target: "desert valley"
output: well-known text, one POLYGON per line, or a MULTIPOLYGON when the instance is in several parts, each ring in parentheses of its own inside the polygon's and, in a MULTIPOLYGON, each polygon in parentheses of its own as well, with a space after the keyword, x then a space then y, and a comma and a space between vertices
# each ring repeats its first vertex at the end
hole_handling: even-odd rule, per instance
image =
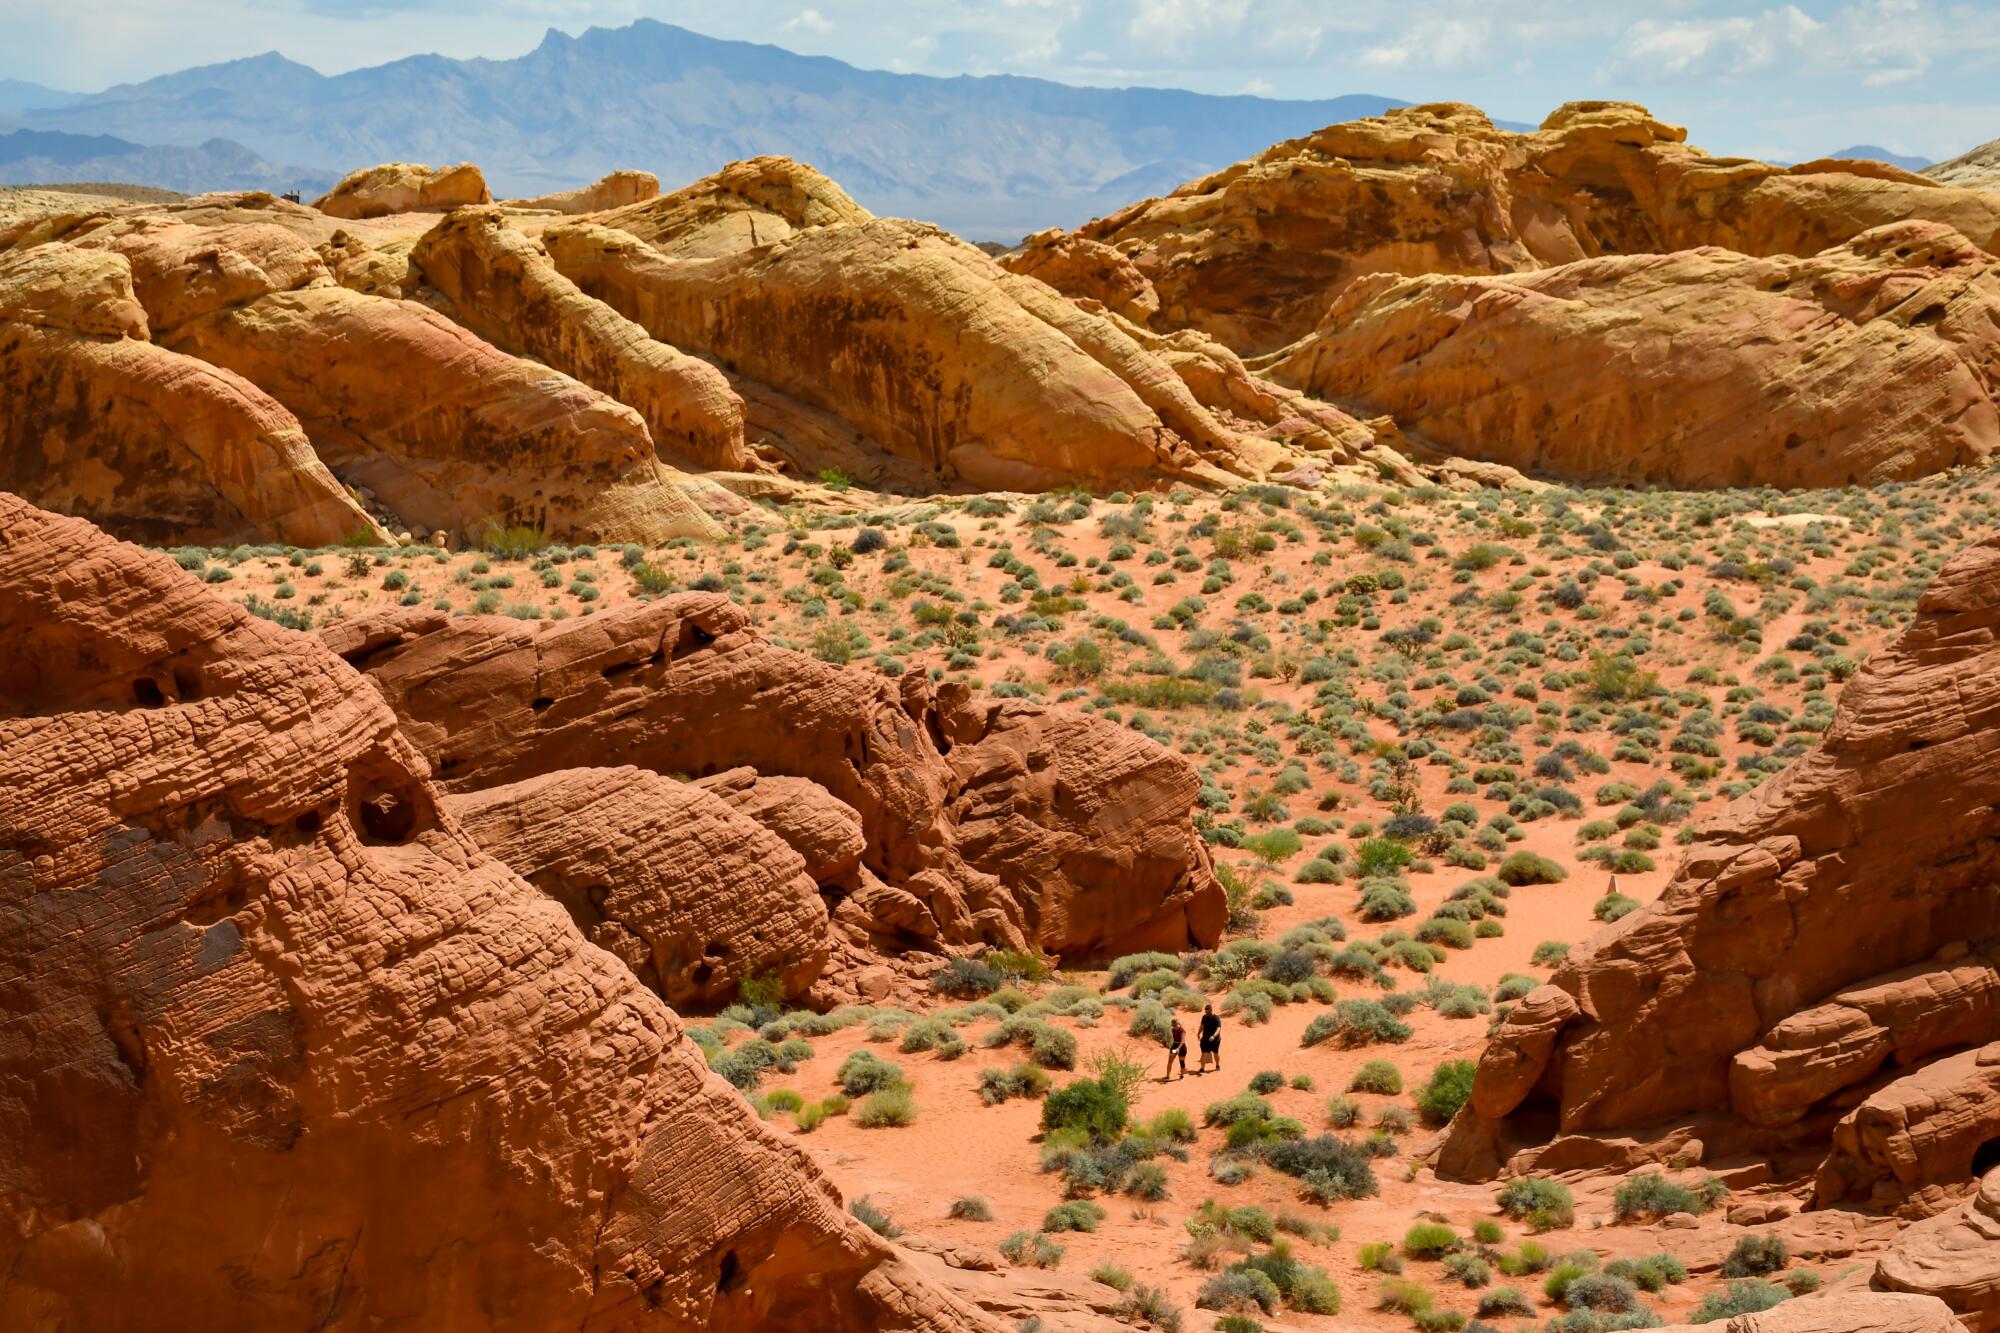
POLYGON ((2000 162, 1993 145, 1920 172, 1861 157, 1778 164, 1708 153, 1636 102, 1575 101, 1530 129, 1456 102, 1382 107, 1014 244, 875 213, 813 163, 766 153, 673 181, 635 167, 534 197, 498 198, 476 162, 362 166, 317 196, 52 182, 0 190, 0 1328, 702 1330, 739 1333, 1730 1329, 1733 1333, 1994 1333, 2000 1326, 2000 162))

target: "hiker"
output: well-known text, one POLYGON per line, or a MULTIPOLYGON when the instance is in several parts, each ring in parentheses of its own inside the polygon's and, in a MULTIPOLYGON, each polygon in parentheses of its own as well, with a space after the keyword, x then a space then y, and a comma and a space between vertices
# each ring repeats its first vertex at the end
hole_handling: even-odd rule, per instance
POLYGON ((1207 1004, 1204 1009, 1199 1028, 1200 1059, 1197 1073, 1204 1073, 1208 1071, 1210 1059, 1214 1060, 1214 1067, 1217 1072, 1221 1071, 1220 1060, 1221 1024, 1219 1016, 1215 1013, 1212 1004, 1207 1004))
POLYGON ((1167 1068, 1161 1082, 1168 1081, 1172 1074, 1175 1060, 1177 1056, 1180 1064, 1180 1077, 1184 1079, 1187 1075, 1186 1064, 1186 1033, 1177 1015, 1172 1021, 1169 1034, 1167 1068))

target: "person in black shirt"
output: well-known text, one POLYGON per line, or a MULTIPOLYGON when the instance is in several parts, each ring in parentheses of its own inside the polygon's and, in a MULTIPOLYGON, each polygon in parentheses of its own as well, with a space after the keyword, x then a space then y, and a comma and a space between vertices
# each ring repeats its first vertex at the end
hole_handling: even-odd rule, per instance
POLYGON ((1180 1065, 1180 1077, 1185 1078, 1187 1073, 1185 1060, 1187 1047, 1185 1029, 1176 1015, 1172 1021, 1169 1034, 1167 1069, 1161 1081, 1167 1081, 1172 1075, 1175 1061, 1177 1057, 1180 1065))
POLYGON ((1212 1058, 1215 1069, 1220 1072, 1220 1060, 1221 1024, 1219 1016, 1215 1014, 1212 1005, 1205 1005, 1199 1028, 1200 1058, 1197 1073, 1206 1073, 1212 1058))

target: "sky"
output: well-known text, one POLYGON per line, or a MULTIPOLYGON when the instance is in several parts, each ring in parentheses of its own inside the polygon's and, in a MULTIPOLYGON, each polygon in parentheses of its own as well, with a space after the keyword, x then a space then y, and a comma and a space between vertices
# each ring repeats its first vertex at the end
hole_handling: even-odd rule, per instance
POLYGON ((1750 0, 1406 0, 1360 4, 1337 0, 727 0, 103 0, 0 0, 0 75, 80 91, 272 50, 330 74, 423 52, 505 58, 530 50, 552 26, 573 34, 649 16, 718 37, 765 42, 870 68, 939 75, 1012 73, 1094 85, 1144 85, 1298 98, 1370 93, 1414 101, 1467 100, 1498 118, 1536 122, 1565 100, 1613 98, 1643 102, 1710 151, 1796 161, 1862 142, 1936 161, 2000 136, 2000 0, 1833 0, 1772 5, 1750 0))

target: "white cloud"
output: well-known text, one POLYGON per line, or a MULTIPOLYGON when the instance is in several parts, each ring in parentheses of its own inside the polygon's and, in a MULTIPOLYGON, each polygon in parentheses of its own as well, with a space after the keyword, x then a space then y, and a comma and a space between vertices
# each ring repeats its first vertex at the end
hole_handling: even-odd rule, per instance
POLYGON ((778 25, 780 32, 806 32, 823 35, 832 31, 835 25, 815 8, 806 8, 792 18, 778 25))
POLYGON ((1491 58, 1492 26, 1485 18, 1470 17, 1459 19, 1448 19, 1405 34, 1392 41, 1367 48, 1360 53, 1363 65, 1382 70, 1420 69, 1446 71, 1466 68, 1491 58))
POLYGON ((1242 89, 1244 93, 1262 97, 1271 96, 1275 91, 1275 85, 1266 79, 1258 78, 1251 78, 1245 82, 1242 89))
POLYGON ((1782 58, 1798 56, 1822 29, 1822 25, 1796 6, 1789 4, 1754 15, 1668 21, 1643 19, 1631 27, 1620 46, 1619 55, 1630 70, 1675 76, 1751 73, 1766 70, 1782 58))

